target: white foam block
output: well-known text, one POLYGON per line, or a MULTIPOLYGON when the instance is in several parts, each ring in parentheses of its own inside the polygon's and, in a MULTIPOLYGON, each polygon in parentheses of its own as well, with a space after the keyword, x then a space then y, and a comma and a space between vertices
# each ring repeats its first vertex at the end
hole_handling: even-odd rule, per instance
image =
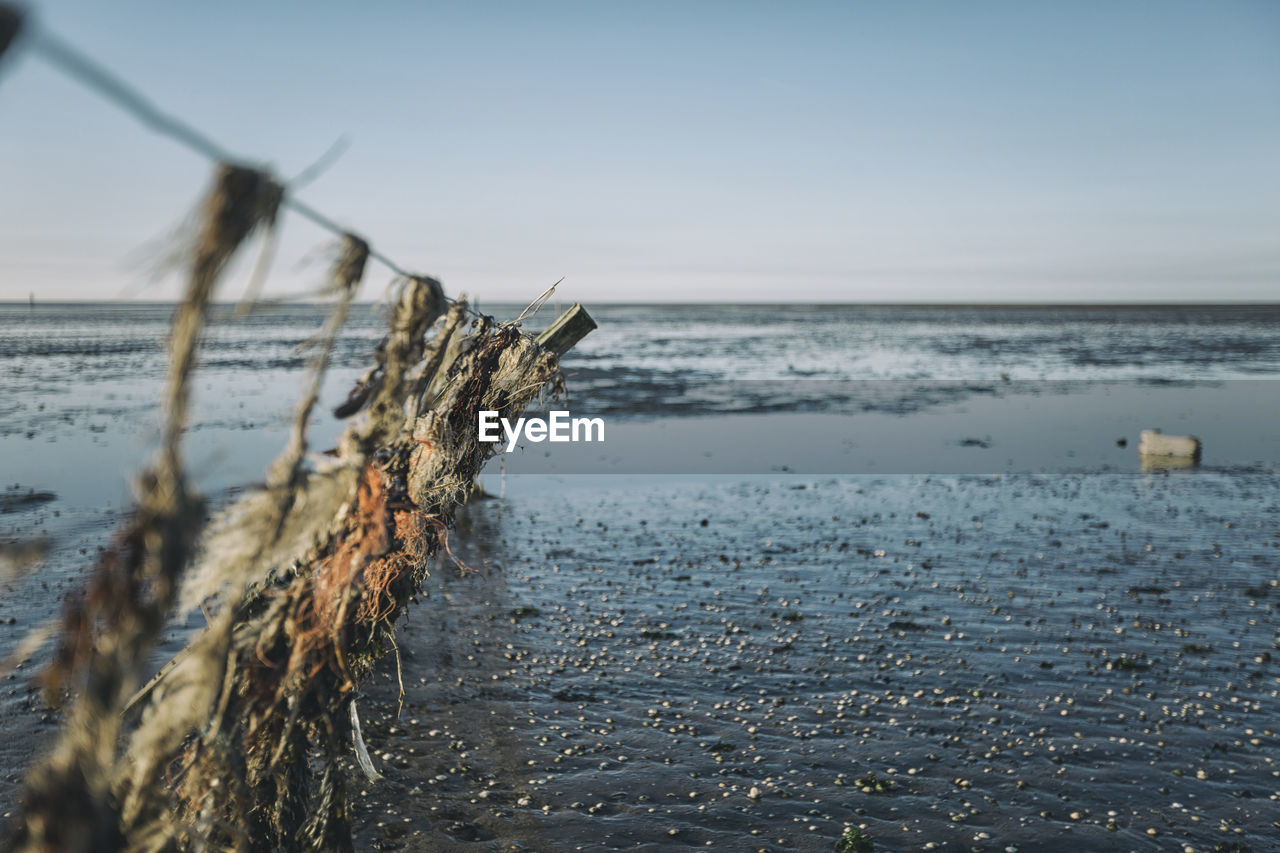
POLYGON ((1193 436, 1166 435, 1155 429, 1141 430, 1138 450, 1140 455, 1149 456, 1162 456, 1197 459, 1201 454, 1201 443, 1199 439, 1193 436))

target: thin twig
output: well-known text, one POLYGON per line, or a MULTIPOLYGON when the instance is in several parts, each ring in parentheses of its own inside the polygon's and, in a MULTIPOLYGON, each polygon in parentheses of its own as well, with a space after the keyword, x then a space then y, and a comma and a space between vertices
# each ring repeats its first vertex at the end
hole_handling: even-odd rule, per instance
POLYGON ((290 189, 295 191, 315 180, 332 166, 345 152, 349 146, 349 139, 344 136, 337 139, 323 155, 291 180, 287 184, 290 189))
POLYGON ((532 318, 546 301, 554 292, 556 288, 564 279, 563 275, 559 280, 545 290, 528 306, 524 310, 512 323, 518 324, 527 318, 532 318))
POLYGON ((405 693, 400 652, 394 636, 394 625, 387 635, 394 651, 399 690, 396 719, 401 718, 405 693))

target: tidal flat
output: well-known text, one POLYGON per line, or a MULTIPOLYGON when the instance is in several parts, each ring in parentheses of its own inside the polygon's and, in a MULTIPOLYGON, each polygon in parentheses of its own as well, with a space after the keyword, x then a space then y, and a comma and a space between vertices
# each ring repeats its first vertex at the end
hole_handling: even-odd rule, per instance
POLYGON ((440 565, 398 638, 404 696, 392 657, 361 702, 367 740, 385 780, 372 786, 354 773, 361 844, 380 850, 831 850, 849 826, 861 829, 879 850, 1267 850, 1274 841, 1280 788, 1277 619, 1280 507, 1272 475, 1194 470, 1124 475, 763 477, 715 482, 692 478, 513 478, 506 499, 472 504, 459 524, 470 572, 440 565))
MULTIPOLYGON (((832 850, 850 826, 868 835, 877 850, 1272 850, 1277 836, 1280 518, 1271 381, 1280 375, 1279 308, 1068 309, 604 306, 599 330, 566 360, 571 408, 609 421, 608 452, 628 462, 559 474, 514 474, 547 446, 519 449, 484 485, 505 498, 471 504, 450 543, 475 572, 439 564, 398 630, 400 673, 392 654, 358 700, 369 748, 384 780, 371 785, 352 767, 358 848, 373 850, 832 850), (1136 431, 1151 425, 1207 439, 1203 468, 1141 473, 1136 431), (841 419, 853 444, 810 441, 810 468, 794 459, 798 426, 826 429, 841 419), (684 434, 714 438, 715 457, 673 452, 684 434), (1045 442, 1039 411, 1072 441, 1045 442), (1128 382, 1115 394, 1083 383, 1128 382)), ((132 478, 151 454, 171 305, 17 306, 0 309, 0 458, 4 459, 0 538, 48 546, 39 567, 0 588, 0 655, 6 656, 58 610, 128 513, 132 478)), ((257 482, 282 445, 305 359, 298 349, 324 320, 320 307, 295 306, 215 321, 203 352, 189 442, 192 475, 215 508, 257 482)), ((0 684, 0 818, 12 813, 25 767, 61 721, 31 682, 45 655, 35 652, 0 684)), ((341 403, 386 325, 371 309, 354 315, 321 398, 341 403)), ((198 610, 172 625, 154 656, 157 668, 204 622, 198 610)), ((329 447, 340 425, 324 414, 312 429, 315 449, 329 447)))

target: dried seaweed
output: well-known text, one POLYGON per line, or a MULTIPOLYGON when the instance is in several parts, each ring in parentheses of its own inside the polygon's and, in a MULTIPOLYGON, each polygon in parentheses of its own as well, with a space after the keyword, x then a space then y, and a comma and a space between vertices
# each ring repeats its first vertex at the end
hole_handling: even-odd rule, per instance
MULTIPOLYGON (((446 525, 491 451, 475 440, 476 412, 485 407, 516 414, 556 376, 555 358, 540 350, 515 327, 478 324, 467 334, 451 312, 428 352, 419 335, 426 314, 439 311, 439 300, 416 298, 408 291, 396 312, 386 353, 388 369, 363 421, 350 426, 342 442, 342 462, 360 471, 352 498, 321 551, 297 562, 295 571, 240 604, 223 692, 213 704, 220 710, 202 730, 188 732, 182 754, 174 757, 176 802, 136 779, 124 797, 150 807, 126 811, 128 831, 149 837, 168 830, 176 847, 195 843, 232 848, 249 838, 254 849, 347 849, 345 806, 338 761, 351 748, 350 707, 359 685, 388 646, 393 624, 426 572, 429 559, 441 546, 446 525), (420 388, 432 402, 422 415, 406 413, 406 398, 420 388), (423 356, 432 374, 408 379, 408 359, 423 356), (213 780, 238 778, 239 786, 212 786, 213 780)), ((158 691, 152 705, 161 709, 189 677, 209 682, 207 666, 187 665, 190 675, 158 691)))
MULTIPOLYGON (((333 273, 335 303, 300 398, 289 442, 268 472, 266 488, 224 511, 197 544, 200 502, 187 495, 177 448, 192 360, 175 344, 164 452, 145 483, 139 510, 96 571, 85 595, 68 607, 50 685, 71 684, 77 697, 58 747, 29 777, 20 842, 25 850, 350 850, 351 841, 340 760, 353 750, 354 698, 378 659, 394 644, 394 625, 442 547, 455 511, 496 446, 477 441, 477 413, 490 408, 512 418, 546 390, 560 387, 556 355, 541 348, 514 324, 497 324, 484 316, 469 324, 465 301, 448 306, 439 283, 423 276, 401 279, 385 339, 365 380, 336 455, 317 464, 307 456, 306 430, 332 343, 362 273, 368 246, 349 236, 333 273), (205 604, 212 620, 133 702, 142 716, 119 754, 120 712, 133 690, 146 651, 175 599, 181 608, 205 604), (102 657, 115 680, 108 689, 89 677, 102 657), (196 562, 177 595, 178 574, 194 553, 196 562), (120 614, 144 627, 116 624, 120 614)), ((247 219, 210 203, 202 245, 222 245, 254 230, 244 222, 270 223, 261 185, 244 184, 239 208, 256 212, 247 219)), ((229 253, 198 252, 190 301, 175 321, 175 341, 193 346, 212 284, 229 253)), ((239 187, 246 175, 225 169, 223 181, 239 187)))

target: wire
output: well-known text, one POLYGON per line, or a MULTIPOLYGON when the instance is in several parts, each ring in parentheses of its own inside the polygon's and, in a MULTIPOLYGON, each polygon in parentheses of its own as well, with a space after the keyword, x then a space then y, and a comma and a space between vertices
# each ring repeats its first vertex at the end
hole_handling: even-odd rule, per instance
POLYGON ((128 112, 155 132, 168 137, 211 160, 232 162, 239 161, 225 149, 191 126, 174 117, 163 112, 133 87, 68 43, 48 31, 37 30, 32 36, 30 47, 57 68, 80 83, 128 112))
MULTIPOLYGON (((161 109, 134 87, 107 68, 52 32, 42 28, 31 33, 29 47, 50 64, 82 85, 133 116, 151 130, 214 162, 245 163, 253 161, 238 157, 198 129, 161 109)), ((282 204, 320 228, 339 236, 349 234, 350 230, 339 225, 336 221, 287 191, 282 204)), ((368 256, 397 275, 408 278, 418 277, 370 244, 368 256)), ((476 318, 484 316, 467 305, 466 310, 476 318)), ((458 304, 457 300, 445 297, 450 304, 458 304)), ((298 178, 305 178, 313 170, 309 170, 298 178)))

